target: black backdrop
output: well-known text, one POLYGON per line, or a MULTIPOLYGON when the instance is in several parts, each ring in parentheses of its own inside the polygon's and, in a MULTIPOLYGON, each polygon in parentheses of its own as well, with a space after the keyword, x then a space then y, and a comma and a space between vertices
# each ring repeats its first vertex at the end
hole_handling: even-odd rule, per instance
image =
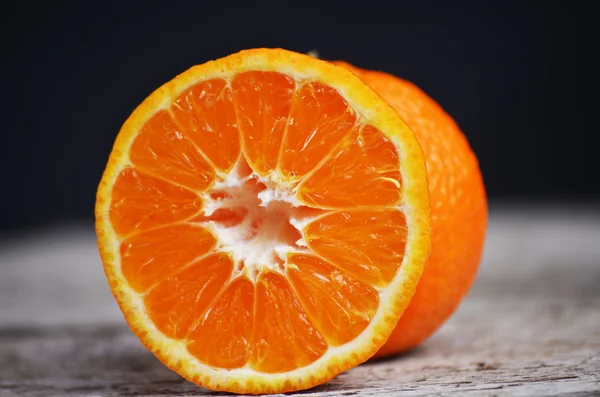
POLYGON ((281 47, 302 52, 317 49, 323 58, 344 59, 362 67, 388 71, 415 82, 431 95, 458 121, 479 157, 491 201, 509 200, 575 200, 600 198, 600 183, 592 163, 593 145, 591 136, 598 123, 594 121, 594 53, 591 10, 583 8, 584 2, 497 1, 464 3, 460 2, 390 1, 393 7, 381 8, 368 1, 359 9, 350 1, 333 5, 323 1, 315 8, 295 8, 280 2, 245 3, 239 8, 226 1, 208 5, 203 2, 164 1, 95 6, 88 2, 36 3, 23 1, 1 6, 2 30, 2 181, 0 230, 5 232, 64 220, 93 218, 94 193, 114 138, 123 120, 147 94, 188 67, 249 47, 281 47))

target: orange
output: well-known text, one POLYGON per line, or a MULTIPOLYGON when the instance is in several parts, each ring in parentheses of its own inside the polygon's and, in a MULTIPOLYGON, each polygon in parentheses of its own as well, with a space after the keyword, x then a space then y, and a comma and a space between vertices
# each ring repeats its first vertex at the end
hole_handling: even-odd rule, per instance
POLYGON ((326 381, 368 359, 385 343, 414 292, 430 247, 429 200, 424 156, 411 130, 385 101, 347 69, 303 55, 278 49, 254 49, 196 66, 156 90, 136 108, 119 132, 98 189, 95 214, 99 249, 110 286, 134 334, 167 366, 202 387, 239 393, 272 393, 306 389, 326 381))
POLYGON ((394 331, 387 342, 378 352, 375 357, 387 356, 415 347, 429 337, 450 317, 468 291, 475 277, 482 256, 487 222, 487 201, 483 182, 477 159, 464 135, 451 117, 430 97, 415 85, 385 72, 360 69, 345 62, 333 62, 352 71, 391 105, 414 132, 426 158, 431 203, 432 249, 416 292, 394 331))

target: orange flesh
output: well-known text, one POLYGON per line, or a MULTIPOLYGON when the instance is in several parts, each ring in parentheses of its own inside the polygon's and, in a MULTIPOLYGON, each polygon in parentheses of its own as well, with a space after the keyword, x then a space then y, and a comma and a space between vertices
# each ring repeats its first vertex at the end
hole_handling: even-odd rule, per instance
POLYGON ((214 366, 225 368, 237 368, 242 366, 248 361, 253 334, 254 312, 254 285, 246 277, 240 277, 231 282, 216 300, 208 312, 200 318, 198 323, 189 334, 187 349, 200 360, 214 366))
POLYGON ((166 335, 172 338, 179 339, 184 338, 195 324, 210 307, 214 299, 231 276, 233 265, 230 258, 222 253, 216 253, 197 261, 161 281, 152 288, 143 299, 151 318, 156 326, 166 335), (177 291, 176 295, 172 291, 177 291))
POLYGON ((319 162, 323 160, 348 132, 356 122, 356 116, 348 105, 335 90, 318 83, 311 83, 301 86, 296 95, 296 100, 289 117, 287 132, 281 146, 281 154, 279 160, 279 170, 286 180, 297 180, 316 167, 319 162))
POLYGON ((247 72, 237 76, 232 83, 235 107, 237 111, 241 137, 246 158, 254 170, 261 175, 265 175, 276 168, 282 139, 292 104, 295 85, 294 80, 287 76, 272 72, 247 72))
POLYGON ((308 225, 306 231, 308 244, 313 252, 334 264, 339 268, 372 285, 385 286, 392 280, 403 259, 406 230, 402 228, 405 223, 403 214, 397 210, 361 210, 334 212, 318 219, 308 225))
POLYGON ((179 130, 184 132, 214 165, 218 170, 228 170, 234 165, 240 155, 240 144, 235 111, 233 106, 231 90, 224 80, 215 79, 210 81, 199 83, 191 87, 179 96, 170 110, 177 124, 179 130))
POLYGON ((306 309, 310 316, 321 330, 329 345, 335 346, 343 344, 352 340, 366 328, 377 309, 379 298, 376 290, 326 262, 317 256, 306 254, 293 254, 289 262, 297 266, 288 272, 288 276, 306 309))
POLYGON ((354 128, 333 151, 322 166, 304 180, 300 187, 300 197, 302 201, 318 207, 341 208, 353 208, 359 206, 385 206, 398 204, 400 200, 400 183, 399 160, 394 145, 381 132, 370 126, 354 128))
POLYGON ((257 293, 254 344, 252 359, 252 368, 262 372, 283 372, 310 364, 325 353, 327 345, 323 337, 314 326, 298 298, 285 278, 275 273, 267 272, 260 277, 256 287, 257 293))
MULTIPOLYGON (((360 123, 355 112, 335 90, 319 83, 301 82, 274 72, 247 72, 236 75, 230 82, 220 79, 201 82, 184 91, 168 109, 157 112, 143 127, 130 148, 131 165, 120 172, 113 187, 110 220, 121 241, 121 269, 130 286, 141 294, 148 314, 158 329, 170 338, 182 341, 193 356, 211 366, 230 369, 245 366, 266 373, 285 372, 314 362, 332 346, 340 346, 356 338, 369 324, 380 304, 377 289, 391 282, 403 260, 407 230, 404 216, 399 209, 401 180, 398 155, 393 143, 374 127, 360 123), (264 269, 253 277, 237 269, 231 254, 220 249, 216 237, 205 227, 210 221, 228 229, 249 220, 250 230, 260 231, 263 224, 276 224, 277 235, 269 236, 305 252, 289 253, 277 271, 264 269), (230 199, 233 192, 215 188, 219 172, 235 172, 239 178, 252 173, 262 176, 275 175, 297 189, 296 197, 303 205, 292 208, 288 202, 260 208, 258 199, 205 214, 202 193, 217 201, 230 199), (303 235, 285 220, 280 213, 317 217, 303 228, 303 235), (302 236, 308 248, 295 244, 302 236)), ((256 195, 267 188, 252 177, 241 189, 256 195)), ((250 233, 244 240, 256 238, 250 233)))
POLYGON ((145 125, 132 146, 130 153, 130 158, 134 166, 138 169, 153 175, 167 179, 172 182, 179 184, 194 190, 203 190, 211 184, 214 178, 214 170, 206 161, 188 137, 181 135, 171 117, 166 111, 158 111, 145 125))
POLYGON ((139 292, 145 291, 155 283, 168 276, 205 254, 214 247, 216 241, 212 234, 200 227, 184 224, 179 224, 153 230, 125 239, 121 244, 121 269, 132 287, 139 292))

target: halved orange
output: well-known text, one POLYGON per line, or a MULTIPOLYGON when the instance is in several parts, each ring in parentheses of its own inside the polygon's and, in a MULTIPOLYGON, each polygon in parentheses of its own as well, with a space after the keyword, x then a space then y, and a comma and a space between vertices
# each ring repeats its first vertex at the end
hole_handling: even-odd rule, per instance
POLYGON ((368 359, 385 343, 413 294, 430 247, 429 202, 424 156, 411 130, 387 103, 346 69, 303 55, 279 49, 258 49, 245 51, 189 69, 151 94, 124 123, 115 143, 97 193, 96 222, 99 249, 110 286, 133 332, 163 363, 189 380, 211 389, 242 393, 271 393, 306 389, 326 381, 368 359))

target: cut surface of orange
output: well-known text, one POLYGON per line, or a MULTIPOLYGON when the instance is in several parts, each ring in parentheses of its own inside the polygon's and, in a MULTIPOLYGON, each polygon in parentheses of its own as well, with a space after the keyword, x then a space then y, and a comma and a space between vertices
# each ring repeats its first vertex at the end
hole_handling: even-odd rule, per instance
POLYGON ((207 388, 240 393, 273 393, 305 389, 320 384, 368 359, 384 344, 415 291, 430 245, 429 202, 424 156, 411 130, 385 101, 346 69, 310 57, 280 49, 251 49, 191 68, 154 92, 130 115, 118 135, 98 189, 96 205, 96 225, 99 249, 109 284, 134 334, 166 365, 190 381, 207 388))

